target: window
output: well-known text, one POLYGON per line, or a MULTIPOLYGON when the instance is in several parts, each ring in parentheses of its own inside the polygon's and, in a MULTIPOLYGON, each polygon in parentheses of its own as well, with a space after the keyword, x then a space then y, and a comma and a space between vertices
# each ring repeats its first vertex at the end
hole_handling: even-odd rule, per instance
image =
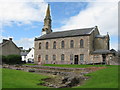
POLYGON ((41 55, 38 55, 38 62, 42 61, 41 60, 41 55))
POLYGON ((41 58, 41 55, 38 55, 38 58, 41 58))
POLYGON ((54 41, 53 44, 53 49, 56 49, 56 41, 54 41))
POLYGON ((61 48, 64 48, 64 41, 62 41, 61 44, 61 48))
POLYGON ((46 49, 48 49, 48 45, 49 45, 47 41, 46 43, 46 49))
POLYGON ((84 46, 84 42, 82 38, 80 41, 80 48, 83 48, 84 46))
POLYGON ((48 55, 46 55, 45 58, 46 61, 48 61, 48 55))
POLYGON ((41 43, 39 43, 39 49, 41 49, 41 43))
POLYGON ((73 58, 73 54, 70 55, 70 59, 72 62, 73 58))
POLYGON ((84 54, 80 54, 80 61, 84 61, 84 54))
POLYGON ((70 42, 70 48, 73 48, 74 46, 74 41, 72 39, 70 42))
POLYGON ((64 54, 61 55, 61 59, 63 62, 64 58, 64 54))
POLYGON ((53 60, 56 60, 56 55, 53 55, 53 60))

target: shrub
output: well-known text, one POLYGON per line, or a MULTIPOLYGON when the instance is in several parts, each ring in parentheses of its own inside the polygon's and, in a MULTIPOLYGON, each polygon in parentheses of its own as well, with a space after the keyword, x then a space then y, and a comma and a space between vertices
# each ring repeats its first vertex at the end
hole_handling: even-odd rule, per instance
POLYGON ((2 55, 0 55, 0 60, 2 60, 2 63, 6 63, 7 61, 7 60, 6 56, 2 55))
POLYGON ((11 64, 21 64, 22 63, 21 58, 21 56, 19 55, 13 55, 3 56, 2 54, 2 63, 11 64))

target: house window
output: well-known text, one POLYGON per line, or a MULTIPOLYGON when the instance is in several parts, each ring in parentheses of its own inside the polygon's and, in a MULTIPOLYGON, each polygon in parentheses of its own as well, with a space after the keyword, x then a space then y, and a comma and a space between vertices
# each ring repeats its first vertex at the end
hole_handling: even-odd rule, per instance
POLYGON ((46 61, 48 61, 48 55, 46 55, 45 58, 46 61))
POLYGON ((72 62, 73 58, 73 54, 70 55, 70 59, 72 62))
POLYGON ((53 49, 56 49, 56 41, 54 41, 53 44, 53 49))
POLYGON ((80 61, 84 61, 84 54, 80 54, 80 61))
POLYGON ((26 59, 26 56, 24 56, 24 59, 26 59))
POLYGON ((39 49, 41 49, 41 43, 39 43, 39 49))
POLYGON ((72 39, 70 42, 70 48, 74 48, 74 41, 72 39))
POLYGON ((64 54, 61 55, 61 59, 63 62, 64 58, 64 54))
POLYGON ((56 60, 56 55, 53 55, 53 60, 56 60))
POLYGON ((61 48, 64 48, 64 44, 65 44, 63 40, 61 43, 61 48))
POLYGON ((48 47, 49 43, 47 41, 46 43, 46 49, 48 49, 48 47))
POLYGON ((80 41, 80 48, 83 48, 84 46, 84 40, 82 38, 80 41))

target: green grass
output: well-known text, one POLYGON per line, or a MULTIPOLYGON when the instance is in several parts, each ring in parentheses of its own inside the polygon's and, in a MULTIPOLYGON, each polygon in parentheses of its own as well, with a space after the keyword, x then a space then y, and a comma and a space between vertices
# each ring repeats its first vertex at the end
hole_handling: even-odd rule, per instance
POLYGON ((79 68, 94 67, 104 67, 102 66, 107 67, 106 69, 102 69, 95 72, 90 73, 85 76, 89 76, 91 78, 87 80, 86 80, 84 84, 80 86, 76 87, 73 88, 118 88, 118 66, 114 65, 62 65, 50 64, 46 64, 43 66, 50 66, 54 67, 52 66, 58 67, 62 67, 75 68, 79 68))
POLYGON ((45 64, 42 66, 46 66, 57 67, 61 67, 74 68, 80 68, 93 67, 98 67, 109 66, 111 65, 76 65, 72 64, 74 65, 62 64, 45 64))
POLYGON ((3 86, 1 87, 6 88, 44 88, 46 87, 42 86, 36 84, 41 83, 44 81, 40 81, 42 80, 40 79, 47 78, 47 76, 45 76, 33 73, 21 71, 14 70, 8 69, 1 69, 3 70, 2 73, 2 77, 3 75, 2 80, 2 84, 3 86))
POLYGON ((36 65, 38 64, 30 63, 27 63, 25 64, 22 65, 36 65))
POLYGON ((91 78, 86 81, 83 85, 76 87, 77 88, 118 88, 118 66, 109 66, 108 68, 99 70, 98 71, 87 74, 86 76, 90 76, 91 78))
MULTIPOLYGON (((63 67, 80 68, 90 67, 94 66, 97 67, 101 66, 105 66, 108 68, 99 70, 98 71, 87 74, 85 75, 90 77, 90 79, 86 80, 83 85, 76 87, 73 88, 117 88, 118 86, 118 66, 112 65, 57 65, 45 64, 45 66, 56 66, 63 67)), ((26 72, 15 70, 7 69, 3 69, 2 74, 3 72, 3 81, 2 85, 3 83, 3 88, 46 88, 46 87, 38 85, 36 84, 41 83, 42 83, 41 79, 46 78, 47 78, 47 76, 39 75, 34 73, 26 72)))

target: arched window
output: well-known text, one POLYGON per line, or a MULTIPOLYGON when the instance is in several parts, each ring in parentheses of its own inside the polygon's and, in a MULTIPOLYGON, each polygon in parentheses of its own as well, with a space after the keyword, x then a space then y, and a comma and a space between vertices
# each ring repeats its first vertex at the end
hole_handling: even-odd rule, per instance
POLYGON ((80 54, 80 61, 84 61, 84 54, 80 54))
POLYGON ((38 62, 42 61, 41 60, 41 55, 38 55, 38 62))
POLYGON ((73 54, 70 55, 70 59, 72 62, 73 58, 73 54))
POLYGON ((65 44, 63 40, 61 43, 61 48, 64 48, 65 46, 65 44))
POLYGON ((53 60, 56 60, 56 55, 53 55, 53 60))
POLYGON ((46 55, 45 58, 46 61, 48 61, 48 55, 46 55))
POLYGON ((84 40, 82 38, 80 41, 80 48, 83 48, 84 46, 84 40))
POLYGON ((74 48, 74 41, 72 39, 70 42, 70 48, 74 48))
POLYGON ((48 49, 48 47, 49 43, 47 41, 46 43, 46 49, 48 49))
POLYGON ((63 62, 64 58, 64 54, 61 55, 61 59, 63 62))
POLYGON ((56 49, 56 41, 54 41, 53 44, 53 49, 56 49))
POLYGON ((41 43, 39 43, 39 49, 41 49, 41 43))

